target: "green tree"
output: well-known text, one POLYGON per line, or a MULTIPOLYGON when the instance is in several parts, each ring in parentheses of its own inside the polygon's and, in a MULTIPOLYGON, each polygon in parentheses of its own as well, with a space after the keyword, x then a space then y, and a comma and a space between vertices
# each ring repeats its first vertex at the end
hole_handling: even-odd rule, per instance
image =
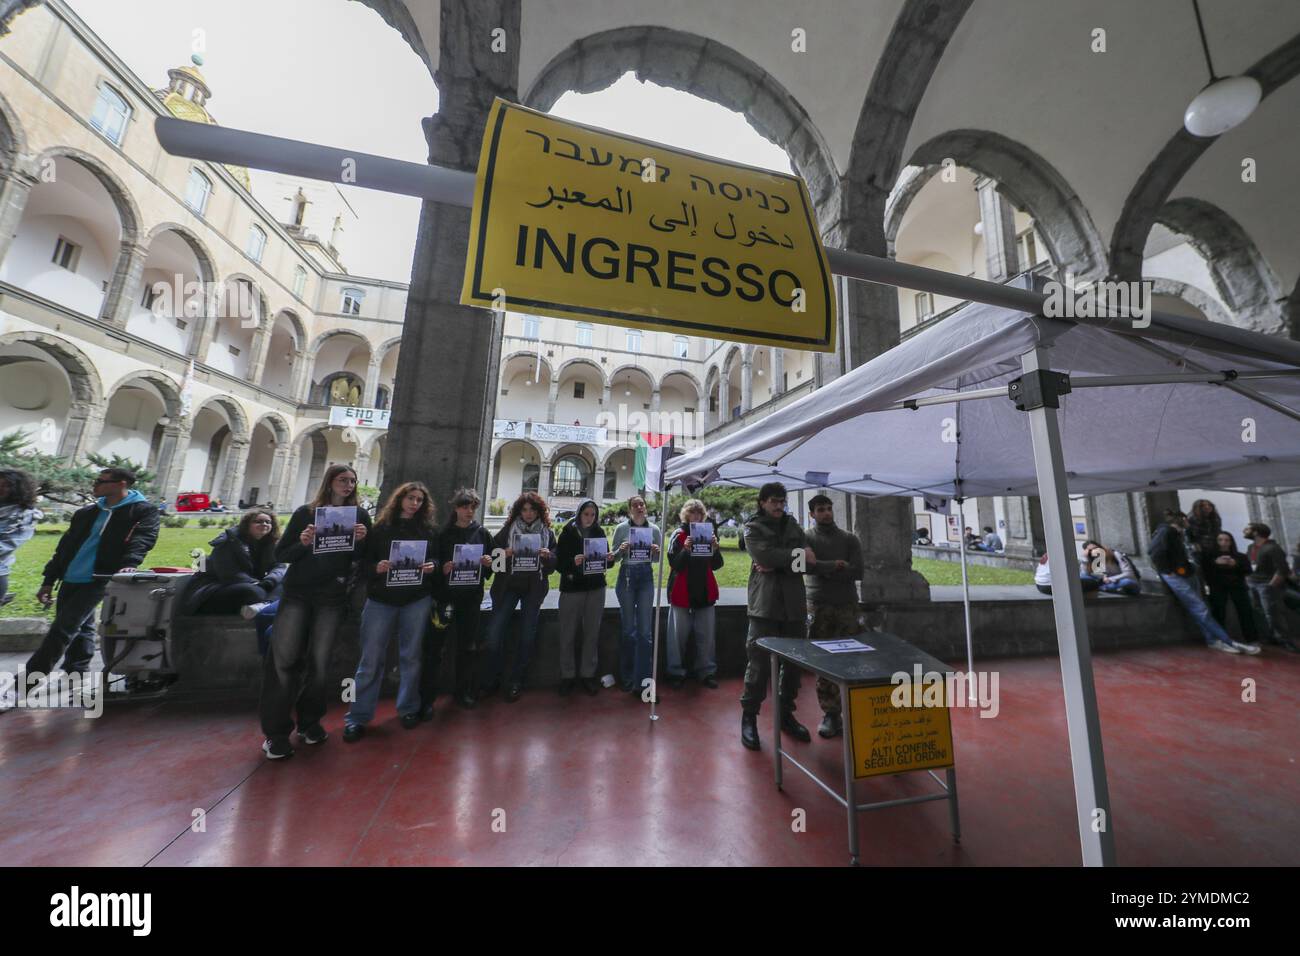
POLYGON ((31 476, 36 485, 38 494, 53 502, 77 506, 89 503, 92 499, 93 479, 99 471, 106 467, 126 468, 136 475, 135 488, 147 497, 157 496, 155 475, 130 459, 115 455, 109 458, 93 454, 88 457, 88 464, 78 465, 61 456, 44 453, 30 446, 32 441, 30 433, 20 430, 0 435, 0 467, 21 469, 31 476))

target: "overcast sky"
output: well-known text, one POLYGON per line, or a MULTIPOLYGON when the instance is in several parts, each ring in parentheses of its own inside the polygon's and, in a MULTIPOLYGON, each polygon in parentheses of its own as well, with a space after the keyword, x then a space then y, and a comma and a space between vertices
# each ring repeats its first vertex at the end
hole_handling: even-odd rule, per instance
MULTIPOLYGON (((212 89, 209 110, 222 125, 419 162, 428 159, 420 118, 437 112, 438 94, 426 67, 395 30, 362 3, 340 0, 68 0, 75 11, 151 89, 166 86, 168 69, 189 62, 197 30, 203 30, 202 70, 212 89)), ((708 154, 789 172, 785 152, 758 136, 743 117, 712 104, 626 76, 607 90, 590 95, 565 94, 552 111, 557 115, 708 154)), ((361 220, 341 242, 344 263, 352 274, 408 282, 421 202, 417 199, 344 186, 347 199, 361 220)), ((278 209, 276 191, 264 191, 257 172, 252 170, 255 196, 270 209, 278 209)))

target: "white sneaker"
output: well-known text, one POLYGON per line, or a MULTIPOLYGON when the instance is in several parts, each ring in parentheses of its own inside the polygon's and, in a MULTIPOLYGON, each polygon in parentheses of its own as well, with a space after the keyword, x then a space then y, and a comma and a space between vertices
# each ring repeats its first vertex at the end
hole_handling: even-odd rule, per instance
POLYGON ((1242 653, 1249 655, 1257 655, 1261 653, 1261 648, 1259 645, 1241 642, 1234 642, 1234 646, 1242 653))
POLYGON ((253 620, 259 612, 266 607, 268 602, 264 602, 243 606, 240 611, 242 618, 246 620, 253 620))
POLYGON ((1234 644, 1222 642, 1215 642, 1209 645, 1210 648, 1216 650, 1226 653, 1235 654, 1239 654, 1243 652, 1234 644))

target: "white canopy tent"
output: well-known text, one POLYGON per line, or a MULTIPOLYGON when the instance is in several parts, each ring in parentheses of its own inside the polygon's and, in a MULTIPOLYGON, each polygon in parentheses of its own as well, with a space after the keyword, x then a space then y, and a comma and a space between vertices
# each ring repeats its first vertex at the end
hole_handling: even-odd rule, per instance
MULTIPOLYGON (((691 485, 721 482, 753 486, 780 480, 789 489, 831 488, 866 495, 935 495, 960 499, 979 495, 1040 494, 1050 565, 1064 571, 1075 564, 1067 494, 1300 484, 1300 344, 1201 320, 1155 315, 1147 327, 1135 328, 1131 319, 1049 319, 996 306, 973 304, 811 394, 716 442, 670 461, 666 480, 691 485)), ((1053 596, 1084 864, 1101 865, 1115 862, 1110 809, 1080 583, 1076 574, 1058 574, 1053 596)))

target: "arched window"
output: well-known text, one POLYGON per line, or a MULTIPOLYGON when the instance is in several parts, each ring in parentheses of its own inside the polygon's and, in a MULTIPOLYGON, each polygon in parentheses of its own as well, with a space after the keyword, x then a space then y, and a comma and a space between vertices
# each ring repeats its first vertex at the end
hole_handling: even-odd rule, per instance
POLYGON ((126 126, 131 114, 131 110, 125 99, 109 86, 101 83, 96 103, 90 119, 91 125, 107 139, 116 145, 120 145, 124 137, 126 126))
POLYGON ((346 288, 342 290, 342 302, 340 311, 346 315, 359 315, 361 304, 364 298, 364 291, 357 288, 346 288))
POLYGON ((185 196, 185 204, 194 212, 200 216, 204 215, 212 190, 212 183, 205 175, 196 168, 191 168, 185 196))
POLYGON ((260 263, 264 254, 267 238, 266 232, 254 223, 250 228, 246 251, 247 255, 254 261, 260 263))
POLYGON ((540 466, 536 463, 528 463, 523 466, 523 474, 521 491, 528 492, 526 491, 539 492, 540 466))
POLYGON ((307 272, 300 264, 294 268, 293 293, 300 300, 303 296, 307 279, 307 272))
POLYGON ((587 464, 580 459, 570 455, 559 460, 555 466, 552 479, 552 494, 558 496, 583 497, 587 496, 587 464))

